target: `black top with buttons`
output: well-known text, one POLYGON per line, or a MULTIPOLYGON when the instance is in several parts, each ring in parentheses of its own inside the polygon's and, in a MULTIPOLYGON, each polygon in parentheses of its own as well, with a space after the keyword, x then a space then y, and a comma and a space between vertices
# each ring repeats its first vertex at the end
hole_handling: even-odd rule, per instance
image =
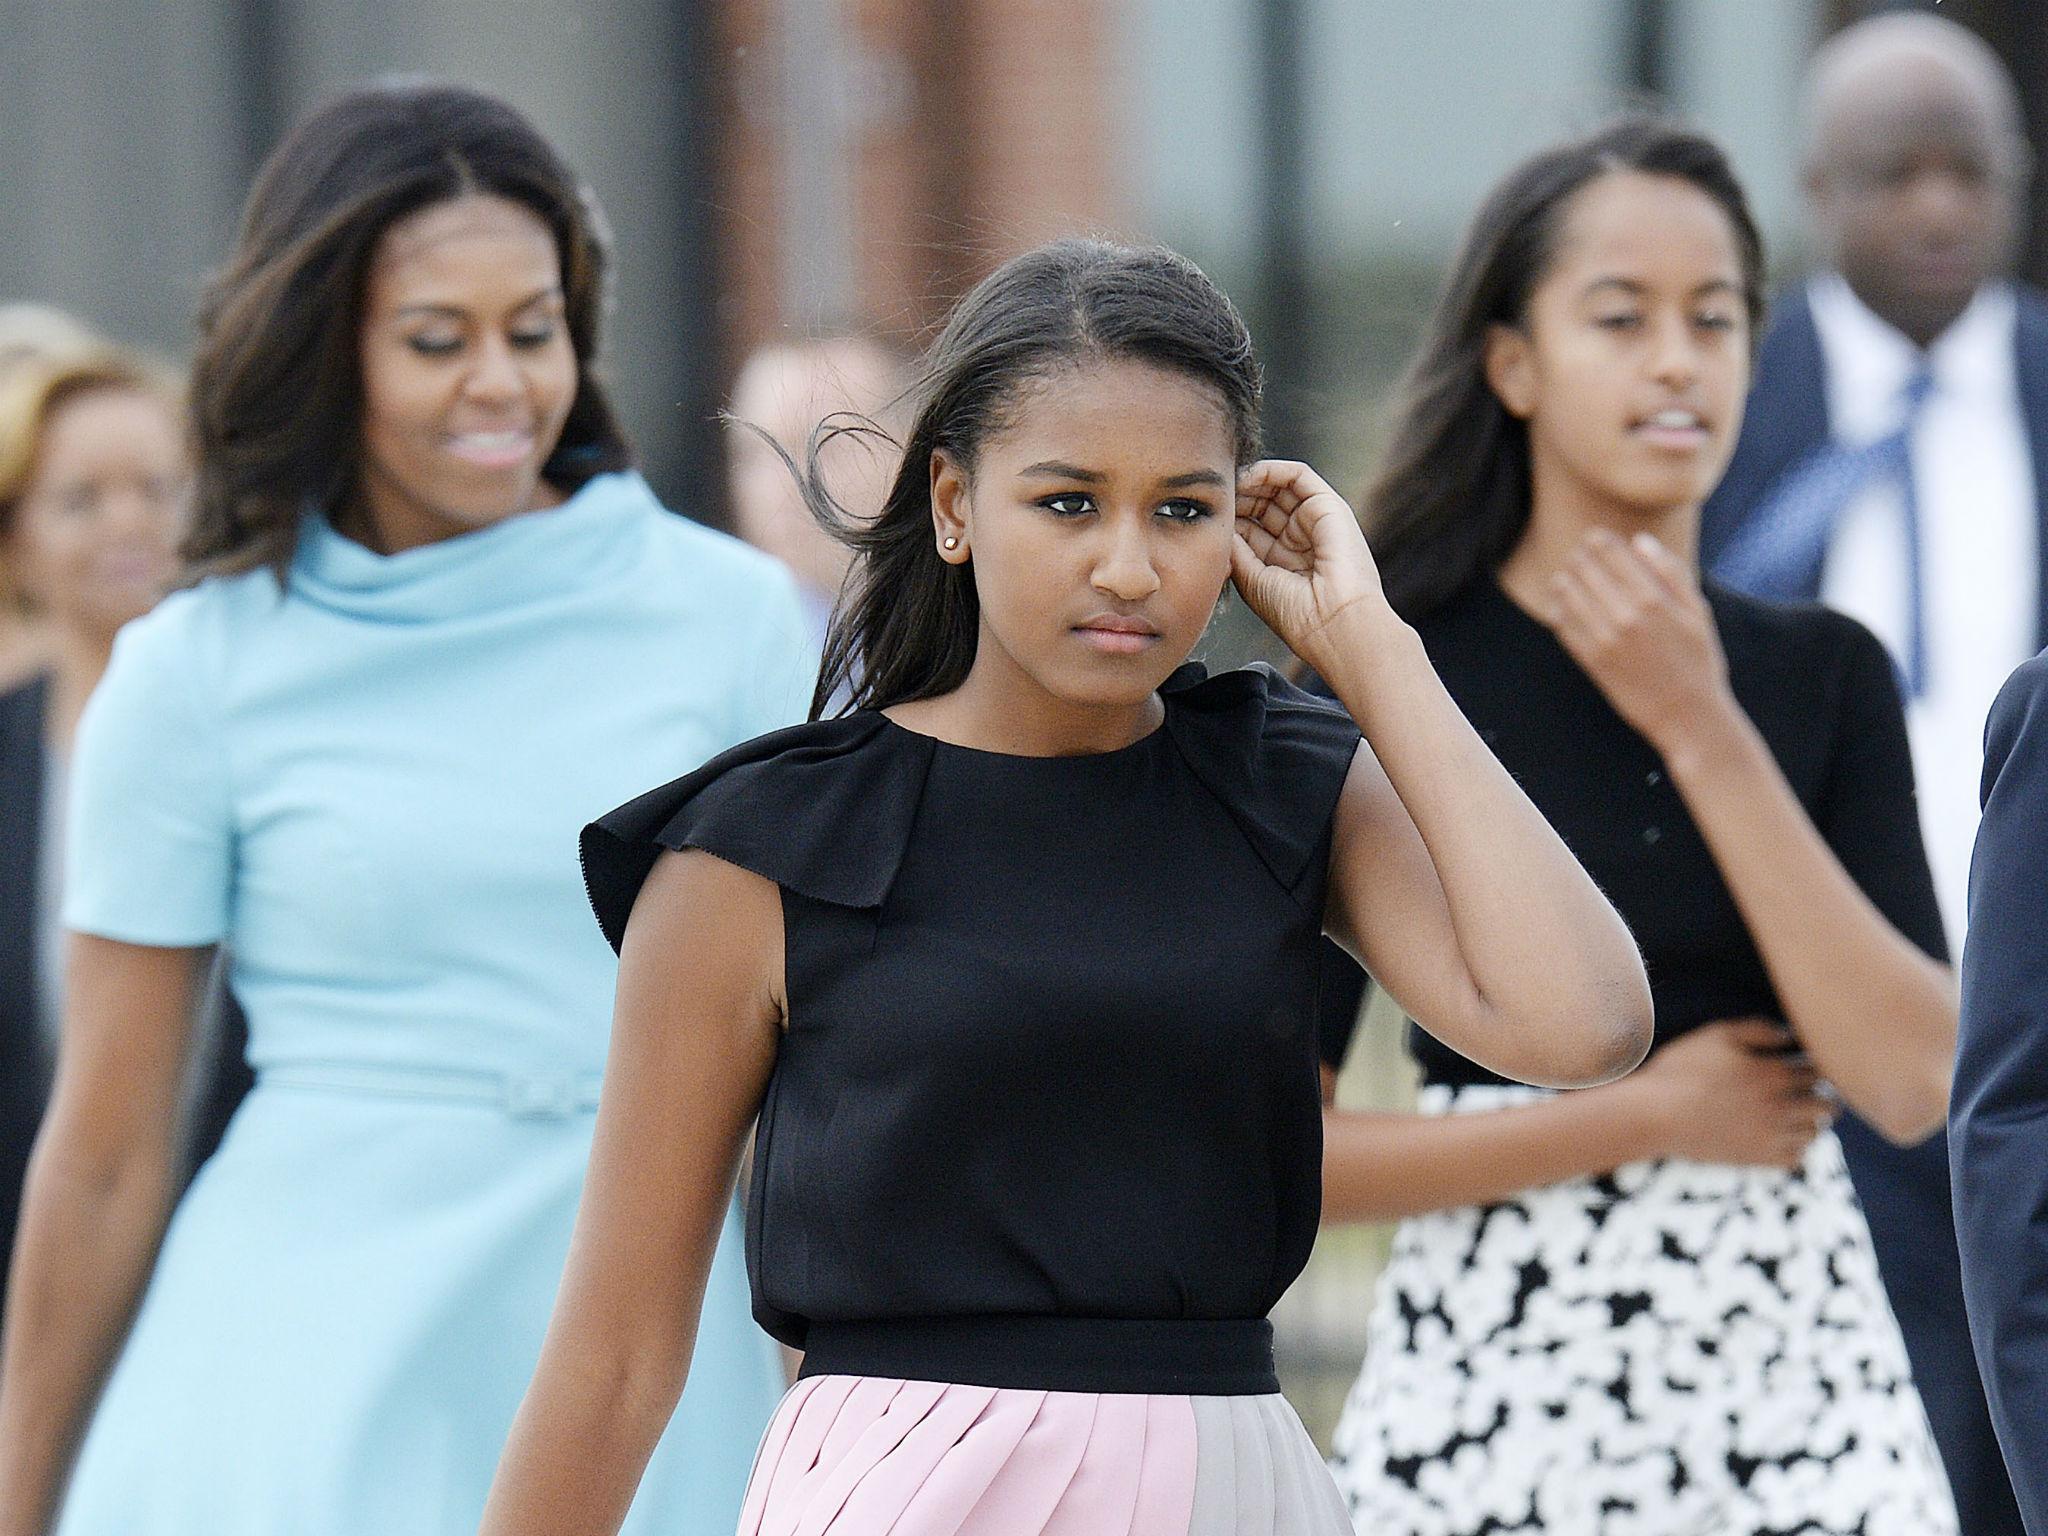
MULTIPOLYGON (((1549 631, 1513 603, 1491 577, 1475 582, 1416 626, 1445 685, 1473 725, 1611 900, 1641 947, 1653 995, 1658 1044, 1709 1021, 1745 1016, 1784 1017, 1764 964, 1706 844, 1652 747, 1624 721, 1549 631)), ((1765 603, 1709 582, 1705 590, 1727 660, 1731 687, 1821 835, 1858 885, 1893 925, 1929 954, 1946 958, 1945 942, 1919 826, 1907 737, 1893 668, 1880 643, 1856 621, 1818 606, 1765 603)), ((1348 965, 1333 950, 1326 960, 1324 1054, 1338 1063, 1349 1041, 1362 979, 1351 966, 1351 1008, 1336 978, 1348 965)), ((1417 1028, 1411 1040, 1427 1082, 1454 1085, 1499 1083, 1498 1078, 1417 1028)))
POLYGON ((1276 1391, 1266 1313, 1305 1264, 1319 1222, 1321 1141, 1315 993, 1332 814, 1359 737, 1349 718, 1261 668, 1205 678, 1188 666, 1162 687, 1164 726, 1124 750, 1078 757, 1026 758, 948 745, 866 711, 761 737, 606 817, 584 834, 592 903, 614 944, 646 872, 662 848, 698 847, 775 881, 782 890, 788 1022, 757 1129, 747 1237, 756 1315, 772 1335, 806 1352, 805 1370, 1059 1390, 1232 1393, 1276 1391))

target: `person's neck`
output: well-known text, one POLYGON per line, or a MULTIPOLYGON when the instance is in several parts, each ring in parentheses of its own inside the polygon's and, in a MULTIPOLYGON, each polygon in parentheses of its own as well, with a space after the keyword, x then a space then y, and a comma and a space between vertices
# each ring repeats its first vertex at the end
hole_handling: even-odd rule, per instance
POLYGON ((1896 305, 1887 305, 1882 297, 1863 292, 1845 273, 1841 275, 1850 292, 1870 313, 1902 335, 1923 353, 1930 350, 1967 312, 1985 285, 1980 284, 1960 307, 1915 313, 1902 312, 1896 305))
POLYGON ((1551 588, 1552 578, 1574 558, 1589 533, 1601 527, 1626 540, 1647 531, 1688 566, 1697 563, 1699 507, 1686 504, 1650 513, 1563 492, 1538 493, 1533 499, 1530 521, 1523 536, 1496 574, 1503 589, 1524 611, 1543 616, 1555 606, 1551 588))
POLYGON ((44 742, 59 756, 68 759, 85 704, 106 670, 112 646, 112 636, 102 637, 70 632, 54 633, 49 694, 45 712, 44 742))
POLYGON ((1120 750, 1147 736, 1163 722, 1163 706, 1156 693, 1133 705, 1092 706, 1058 698, 1014 665, 984 629, 968 676, 956 690, 938 697, 890 707, 886 713, 900 725, 956 745, 1016 756, 1049 757, 1089 755, 1120 750))
POLYGON ((470 534, 533 512, 555 508, 567 501, 567 495, 545 479, 538 480, 530 493, 505 515, 480 522, 464 521, 414 499, 398 489, 366 477, 358 492, 330 519, 336 532, 379 555, 389 557, 470 534))

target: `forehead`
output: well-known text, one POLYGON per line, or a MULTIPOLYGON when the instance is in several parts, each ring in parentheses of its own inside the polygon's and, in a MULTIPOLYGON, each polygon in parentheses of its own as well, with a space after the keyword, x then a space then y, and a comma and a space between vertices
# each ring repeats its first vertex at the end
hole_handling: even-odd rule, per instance
POLYGON ((1173 475, 1198 466, 1227 470, 1235 464, 1236 430, 1229 410, 1217 388, 1178 371, 1127 359, 1106 359, 1059 368, 1021 384, 1000 425, 982 445, 981 458, 1025 462, 1052 458, 1104 473, 1173 475))
POLYGON ((129 385, 109 385, 86 390, 63 401, 45 419, 39 457, 44 469, 74 467, 104 459, 128 462, 140 457, 182 455, 182 425, 171 402, 157 395, 129 385))
POLYGON ((1822 142, 1824 156, 1835 163, 1852 165, 1917 158, 1951 158, 1986 164, 2000 157, 2006 142, 1991 112, 1958 93, 1931 91, 1885 103, 1870 101, 1846 107, 1822 142))
POLYGON ((396 299, 399 290, 439 290, 451 293, 480 288, 519 288, 523 293, 559 284, 559 258, 551 230, 533 210, 501 196, 474 194, 428 206, 393 223, 378 240, 368 273, 372 292, 396 299))
POLYGON ((49 440, 92 434, 104 428, 118 428, 124 433, 174 433, 179 429, 175 409, 169 400, 144 389, 124 383, 97 386, 67 397, 45 418, 44 431, 49 440))
POLYGON ((1706 191, 1681 178, 1624 171, 1608 174, 1582 188, 1567 205, 1547 279, 1582 284, 1610 276, 1645 281, 1672 277, 1693 285, 1708 281, 1742 282, 1740 254, 1728 215, 1706 191))
POLYGON ((2004 148, 2012 132, 2008 92, 1992 66, 1937 40, 1900 36, 1888 42, 1878 39, 1820 69, 1811 106, 1815 151, 1822 160, 1933 151, 1987 158, 2004 148))

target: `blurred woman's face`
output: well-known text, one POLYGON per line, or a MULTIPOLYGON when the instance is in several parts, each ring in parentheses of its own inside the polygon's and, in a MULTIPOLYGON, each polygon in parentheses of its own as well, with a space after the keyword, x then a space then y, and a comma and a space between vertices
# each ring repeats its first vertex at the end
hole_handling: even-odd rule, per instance
POLYGON ((168 400, 139 390, 109 385, 68 398, 47 417, 39 443, 34 478, 14 510, 5 538, 5 559, 23 596, 58 633, 94 644, 109 643, 120 626, 148 611, 171 582, 189 502, 191 472, 181 422, 168 400))
POLYGON ((1508 410, 1528 423, 1537 500, 1558 492, 1604 509, 1647 517, 1700 506, 1725 470, 1739 431, 1748 378, 1750 339, 1740 254, 1728 216, 1709 195, 1683 179, 1621 171, 1589 183, 1569 203, 1551 264, 1531 295, 1522 325, 1495 327, 1487 358, 1489 381, 1508 410))
POLYGON ((361 502, 345 516, 344 529, 387 554, 471 531, 562 500, 540 475, 557 443, 577 390, 577 361, 568 329, 557 245, 547 225, 527 207, 499 196, 470 195, 427 207, 393 224, 380 239, 368 272, 360 347, 363 394, 361 502))

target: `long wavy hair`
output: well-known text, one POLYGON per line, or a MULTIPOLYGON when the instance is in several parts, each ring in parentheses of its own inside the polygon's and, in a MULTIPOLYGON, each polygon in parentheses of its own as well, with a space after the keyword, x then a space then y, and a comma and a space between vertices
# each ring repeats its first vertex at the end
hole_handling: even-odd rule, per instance
POLYGON ((1548 271, 1570 203, 1580 190, 1610 173, 1629 171, 1686 180, 1721 207, 1734 234, 1752 333, 1760 326, 1764 307, 1764 258, 1760 235, 1725 153, 1711 139, 1655 116, 1633 115, 1530 157, 1497 184, 1473 215, 1400 391, 1388 457, 1361 499, 1362 513, 1389 601, 1405 619, 1423 618, 1480 574, 1499 568, 1522 538, 1530 516, 1531 464, 1527 425, 1507 411, 1486 381, 1485 354, 1492 327, 1523 325, 1530 296, 1548 271))
POLYGON ((964 681, 976 656, 980 610, 971 565, 942 561, 935 546, 930 489, 933 455, 942 453, 971 479, 981 445, 1013 419, 1024 386, 1057 370, 1097 360, 1135 360, 1177 373, 1216 389, 1229 416, 1238 466, 1258 457, 1261 377, 1248 329, 1226 296, 1192 262, 1162 247, 1134 248, 1092 239, 1065 239, 1025 252, 993 272, 961 300, 924 358, 907 400, 914 413, 892 484, 878 515, 849 514, 826 489, 820 453, 842 434, 884 435, 870 420, 842 415, 829 418, 811 435, 802 465, 791 463, 814 517, 856 552, 828 631, 812 718, 840 696, 846 709, 877 708, 950 692, 964 681))
POLYGON ((232 256, 203 299, 191 390, 198 463, 194 520, 183 550, 190 578, 269 567, 284 575, 308 509, 332 511, 346 504, 358 487, 361 398, 359 336, 366 275, 379 241, 391 225, 428 206, 476 193, 504 197, 530 209, 553 233, 561 268, 567 326, 579 368, 575 399, 543 475, 568 493, 596 474, 629 466, 630 450, 595 370, 606 294, 607 236, 597 205, 546 139, 513 106, 480 91, 437 82, 393 81, 344 90, 301 121, 268 157, 249 196, 232 256))

